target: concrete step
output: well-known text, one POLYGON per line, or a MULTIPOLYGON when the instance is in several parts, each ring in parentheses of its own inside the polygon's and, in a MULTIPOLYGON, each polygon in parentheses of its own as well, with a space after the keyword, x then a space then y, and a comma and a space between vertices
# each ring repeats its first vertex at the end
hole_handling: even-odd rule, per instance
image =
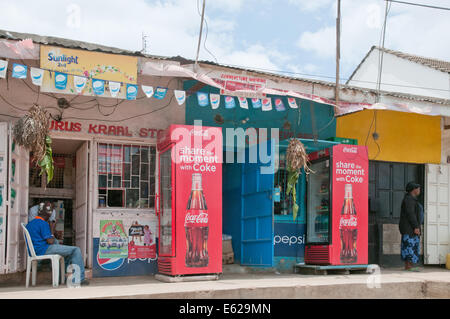
MULTIPOLYGON (((26 280, 26 271, 21 272, 17 272, 12 274, 6 274, 0 275, 0 287, 7 287, 18 286, 22 285, 25 286, 26 280)), ((47 285, 52 283, 52 273, 51 269, 42 269, 41 271, 39 268, 37 272, 36 283, 37 286, 42 285, 47 285)), ((92 278, 92 269, 85 269, 85 276, 88 280, 92 278)), ((31 275, 30 277, 30 287, 31 285, 31 275)))

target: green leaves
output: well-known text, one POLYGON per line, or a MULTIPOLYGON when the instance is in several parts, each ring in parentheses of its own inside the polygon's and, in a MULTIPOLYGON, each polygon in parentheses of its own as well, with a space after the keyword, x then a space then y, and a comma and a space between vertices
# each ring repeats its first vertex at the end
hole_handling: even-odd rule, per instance
POLYGON ((38 162, 38 164, 41 169, 40 175, 42 175, 44 171, 45 172, 47 176, 47 184, 53 179, 54 173, 54 168, 53 161, 52 150, 51 146, 52 142, 51 138, 47 135, 45 139, 46 148, 45 151, 45 155, 42 160, 38 162))

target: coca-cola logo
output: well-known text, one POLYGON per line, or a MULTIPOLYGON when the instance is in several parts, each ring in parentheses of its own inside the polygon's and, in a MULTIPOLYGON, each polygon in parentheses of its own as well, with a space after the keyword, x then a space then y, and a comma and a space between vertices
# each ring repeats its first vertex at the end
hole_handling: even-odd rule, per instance
POLYGON ((352 153, 356 154, 358 152, 356 147, 344 147, 343 150, 344 153, 352 153))
POLYGON ((189 133, 190 133, 190 135, 206 137, 208 137, 208 130, 191 129, 189 133))
POLYGON ((354 216, 348 217, 341 216, 340 223, 339 228, 356 228, 357 226, 357 217, 353 215, 354 216))
POLYGON ((208 213, 203 211, 201 211, 197 213, 189 211, 186 213, 185 220, 185 225, 188 224, 207 224, 208 222, 208 213))

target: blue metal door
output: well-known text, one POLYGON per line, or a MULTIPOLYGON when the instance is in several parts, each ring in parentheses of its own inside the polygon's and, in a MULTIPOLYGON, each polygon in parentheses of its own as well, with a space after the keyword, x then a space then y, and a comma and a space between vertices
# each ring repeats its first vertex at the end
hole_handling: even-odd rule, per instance
POLYGON ((242 204, 241 225, 242 229, 241 250, 241 264, 249 266, 260 266, 269 267, 273 266, 274 247, 273 244, 273 201, 272 197, 274 184, 275 158, 275 148, 273 142, 268 141, 245 149, 246 157, 242 172, 242 204), (269 155, 265 158, 260 156, 261 153, 269 155))

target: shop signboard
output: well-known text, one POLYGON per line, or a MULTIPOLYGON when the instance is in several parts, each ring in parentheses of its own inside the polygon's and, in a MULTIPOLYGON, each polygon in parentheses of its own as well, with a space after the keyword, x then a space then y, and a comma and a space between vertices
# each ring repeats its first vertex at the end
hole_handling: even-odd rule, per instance
POLYGON ((60 133, 64 133, 85 134, 93 136, 101 136, 122 137, 131 138, 152 139, 156 140, 158 133, 163 130, 157 128, 140 126, 139 123, 131 123, 131 125, 117 125, 109 124, 107 125, 99 121, 88 121, 84 120, 74 121, 59 121, 51 120, 49 128, 51 132, 60 133))
POLYGON ((128 259, 143 258, 156 258, 156 241, 155 234, 148 223, 142 222, 136 220, 128 229, 129 242, 128 245, 128 259))
POLYGON ((297 257, 302 258, 304 257, 305 243, 305 223, 300 223, 274 222, 274 257, 297 257))
MULTIPOLYGON (((41 45, 40 60, 40 67, 45 70, 43 81, 41 88, 42 92, 49 92, 71 94, 94 95, 92 88, 92 78, 108 81, 118 82, 132 84, 136 84, 137 78, 137 57, 104 53, 50 46, 41 45), (59 88, 55 87, 55 72, 67 74, 67 86, 59 88), (86 82, 81 90, 75 86, 74 76, 77 77, 81 76, 86 77, 86 82)), ((126 90, 122 89, 116 97, 121 98, 126 98, 126 90)), ((105 90, 104 97, 112 97, 110 90, 105 90)))
MULTIPOLYGON (((113 257, 115 258, 101 258, 99 254, 99 238, 94 238, 93 243, 93 254, 94 258, 93 267, 93 277, 105 277, 126 276, 130 276, 151 275, 157 273, 157 257, 153 258, 133 258, 129 257, 121 258, 113 257)), ((155 246, 156 248, 157 240, 156 238, 155 246)))
POLYGON ((130 214, 125 214, 113 212, 110 220, 104 218, 93 222, 105 227, 106 226, 105 232, 108 233, 108 229, 111 230, 113 225, 120 229, 121 234, 127 243, 121 254, 104 254, 104 247, 102 247, 102 226, 99 233, 94 232, 93 247, 93 277, 100 277, 125 276, 149 275, 157 273, 157 241, 158 243, 156 217, 153 215, 144 217, 138 213, 130 214), (121 216, 120 219, 115 216, 121 216))
POLYGON ((128 256, 128 238, 126 234, 121 220, 100 220, 100 230, 99 253, 100 258, 124 258, 128 256))

